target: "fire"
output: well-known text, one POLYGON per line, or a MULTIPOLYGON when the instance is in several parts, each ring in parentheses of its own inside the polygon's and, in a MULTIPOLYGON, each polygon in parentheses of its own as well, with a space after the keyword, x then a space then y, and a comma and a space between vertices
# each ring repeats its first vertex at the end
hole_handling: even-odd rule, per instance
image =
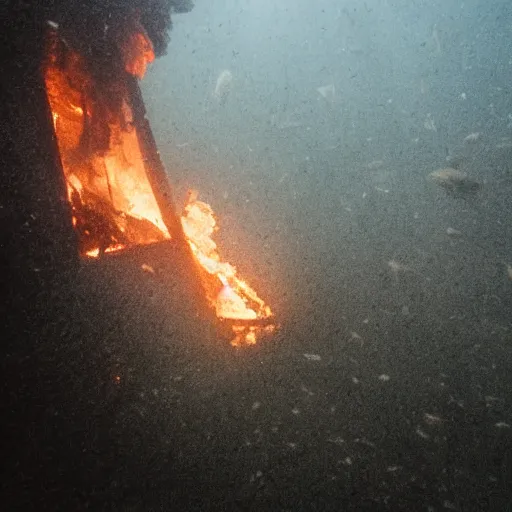
MULTIPOLYGON (((115 86, 119 89, 120 99, 100 94, 96 80, 89 71, 83 56, 70 48, 53 31, 49 38, 48 53, 44 68, 45 85, 72 215, 72 223, 78 235, 81 256, 88 258, 98 258, 105 254, 120 251, 134 245, 144 245, 167 240, 176 235, 161 208, 165 190, 160 198, 154 188, 160 182, 155 177, 154 159, 148 157, 148 137, 134 115, 138 111, 122 78, 115 86)), ((221 260, 212 236, 218 225, 210 205, 197 200, 197 195, 189 197, 181 219, 184 235, 198 264, 205 270, 204 288, 218 318, 230 324, 234 333, 233 345, 254 344, 261 333, 273 331, 272 311, 249 285, 238 276, 235 267, 221 260)), ((128 71, 140 76, 145 69, 145 64, 153 59, 152 50, 138 35, 136 53, 123 53, 128 71)), ((154 273, 153 269, 147 265, 141 268, 146 272, 154 273)))
POLYGON ((220 319, 232 321, 233 332, 235 336, 231 345, 252 344, 256 343, 258 334, 265 332, 272 332, 275 328, 271 323, 272 312, 270 308, 245 281, 238 277, 235 267, 226 262, 222 262, 215 243, 212 236, 218 226, 213 210, 207 203, 197 200, 197 194, 192 194, 184 209, 181 220, 185 236, 198 263, 211 275, 217 278, 220 290, 211 299, 217 315, 220 319))

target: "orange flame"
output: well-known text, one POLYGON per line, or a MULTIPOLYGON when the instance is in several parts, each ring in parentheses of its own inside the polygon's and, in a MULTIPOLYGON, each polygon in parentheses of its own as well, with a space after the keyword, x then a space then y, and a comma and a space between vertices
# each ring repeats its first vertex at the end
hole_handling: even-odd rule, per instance
POLYGON ((221 261, 216 244, 211 237, 218 226, 213 210, 207 203, 197 200, 197 194, 191 194, 181 219, 185 236, 196 259, 203 269, 218 279, 221 288, 213 302, 218 318, 233 321, 233 330, 235 337, 232 341, 232 345, 251 344, 256 343, 257 335, 262 332, 270 332, 274 330, 274 325, 257 325, 263 320, 268 320, 273 316, 270 308, 247 283, 237 276, 237 271, 231 264, 221 261), (251 326, 251 321, 255 322, 251 326))

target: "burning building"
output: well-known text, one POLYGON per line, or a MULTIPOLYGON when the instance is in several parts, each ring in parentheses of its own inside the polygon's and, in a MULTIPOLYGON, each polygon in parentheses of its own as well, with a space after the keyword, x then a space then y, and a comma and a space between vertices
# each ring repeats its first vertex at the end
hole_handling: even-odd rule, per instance
MULTIPOLYGON (((192 194, 180 215, 174 204, 170 182, 161 161, 145 111, 138 80, 143 78, 147 65, 166 51, 172 11, 187 12, 193 6, 184 0, 149 2, 142 0, 129 6, 107 3, 53 3, 46 8, 19 6, 16 17, 22 31, 32 30, 34 35, 29 41, 12 32, 6 45, 12 52, 9 81, 6 86, 8 129, 4 154, 12 161, 3 204, 5 263, 11 270, 14 265, 37 274, 48 272, 53 275, 113 258, 128 265, 132 253, 144 254, 144 248, 158 246, 160 251, 181 260, 196 292, 234 332, 233 344, 254 343, 258 332, 273 330, 271 310, 245 282, 238 277, 234 267, 222 262, 212 238, 216 223, 212 209, 192 194)), ((143 263, 142 270, 155 273, 152 265, 143 263)))

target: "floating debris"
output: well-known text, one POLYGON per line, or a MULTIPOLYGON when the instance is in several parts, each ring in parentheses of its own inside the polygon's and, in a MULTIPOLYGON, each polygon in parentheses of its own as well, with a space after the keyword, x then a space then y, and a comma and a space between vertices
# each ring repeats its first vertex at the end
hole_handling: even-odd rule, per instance
POLYGON ((474 132, 465 137, 463 140, 464 143, 471 143, 475 142, 479 140, 481 135, 479 132, 474 132))
POLYGON ((253 411, 257 410, 261 407, 261 403, 257 401, 253 403, 252 408, 253 411))
POLYGON ((424 416, 425 422, 429 425, 437 425, 443 422, 442 418, 438 416, 427 413, 425 413, 424 416))
POLYGON ((430 113, 428 113, 424 122, 424 128, 430 131, 432 131, 437 132, 437 128, 433 119, 430 113))
POLYGON ((443 188, 447 194, 453 197, 464 197, 468 195, 475 194, 480 188, 480 184, 475 181, 468 178, 467 174, 459 170, 449 167, 434 171, 428 175, 429 180, 443 188))
POLYGON ((508 264, 510 265, 507 265, 507 274, 509 279, 512 280, 512 265, 508 264))
POLYGON ((303 385, 301 387, 301 391, 302 391, 308 395, 309 396, 314 396, 314 393, 307 388, 303 385))
POLYGON ((402 272, 409 272, 415 274, 420 275, 407 266, 402 264, 399 262, 393 259, 388 261, 387 264, 391 271, 398 277, 398 274, 402 272))
POLYGON ((389 381, 390 380, 390 376, 386 374, 381 374, 378 378, 380 381, 385 382, 389 381))
POLYGON ((415 433, 420 437, 424 439, 428 439, 431 437, 421 429, 418 426, 415 433))
POLYGON ((310 354, 307 353, 303 354, 306 359, 312 361, 321 361, 321 356, 316 354, 310 354))
POLYGON ((344 439, 340 437, 337 437, 333 439, 327 439, 328 442, 338 445, 341 445, 345 443, 345 441, 344 439))
POLYGON ((219 75, 217 79, 215 88, 212 94, 213 98, 221 105, 224 105, 230 92, 232 88, 233 76, 229 70, 225 69, 219 75))
POLYGON ((500 428, 510 428, 510 424, 509 424, 505 422, 501 421, 502 422, 497 422, 495 425, 495 427, 500 428))
POLYGON ((462 237, 462 232, 456 229, 449 227, 446 230, 447 235, 453 238, 458 238, 462 237))
POLYGON ((325 99, 329 102, 331 102, 331 103, 335 101, 335 88, 334 84, 330 84, 328 85, 322 86, 317 88, 317 92, 325 99))
POLYGON ((364 341, 363 339, 357 332, 353 331, 349 334, 351 335, 351 340, 354 341, 358 342, 362 347, 364 343, 364 341))
POLYGON ((141 269, 145 272, 153 274, 155 274, 154 268, 149 265, 144 263, 144 264, 141 265, 141 269))
POLYGON ((365 438, 356 438, 354 441, 354 442, 368 447, 375 448, 375 444, 367 439, 365 438))

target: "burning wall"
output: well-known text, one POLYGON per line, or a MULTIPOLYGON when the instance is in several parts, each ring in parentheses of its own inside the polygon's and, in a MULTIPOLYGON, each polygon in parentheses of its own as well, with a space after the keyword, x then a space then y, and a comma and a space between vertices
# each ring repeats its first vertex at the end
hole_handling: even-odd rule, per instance
MULTIPOLYGON (((229 324, 233 332, 232 344, 255 343, 259 333, 273 331, 272 312, 251 287, 240 278, 233 266, 222 261, 212 237, 216 228, 216 219, 210 206, 191 194, 178 223, 180 228, 171 232, 170 227, 176 213, 163 217, 162 202, 171 200, 159 190, 151 164, 151 156, 140 132, 145 127, 135 115, 135 108, 126 77, 131 68, 123 61, 124 69, 120 69, 107 84, 99 82, 87 66, 83 57, 59 38, 57 30, 52 30, 49 35, 44 77, 70 203, 72 208, 73 224, 78 234, 81 256, 94 258, 104 254, 121 250, 131 245, 144 245, 166 240, 181 233, 200 267, 204 290, 218 317, 229 324)), ((146 125, 146 140, 150 131, 146 125)), ((166 178, 160 184, 165 187, 166 178)))
POLYGON ((45 71, 45 81, 70 202, 73 210, 73 222, 79 235, 81 254, 91 256, 113 251, 131 244, 145 244, 160 241, 171 237, 163 220, 147 176, 127 91, 120 75, 118 87, 121 109, 114 111, 87 69, 83 58, 69 47, 53 33, 50 40, 45 71))

